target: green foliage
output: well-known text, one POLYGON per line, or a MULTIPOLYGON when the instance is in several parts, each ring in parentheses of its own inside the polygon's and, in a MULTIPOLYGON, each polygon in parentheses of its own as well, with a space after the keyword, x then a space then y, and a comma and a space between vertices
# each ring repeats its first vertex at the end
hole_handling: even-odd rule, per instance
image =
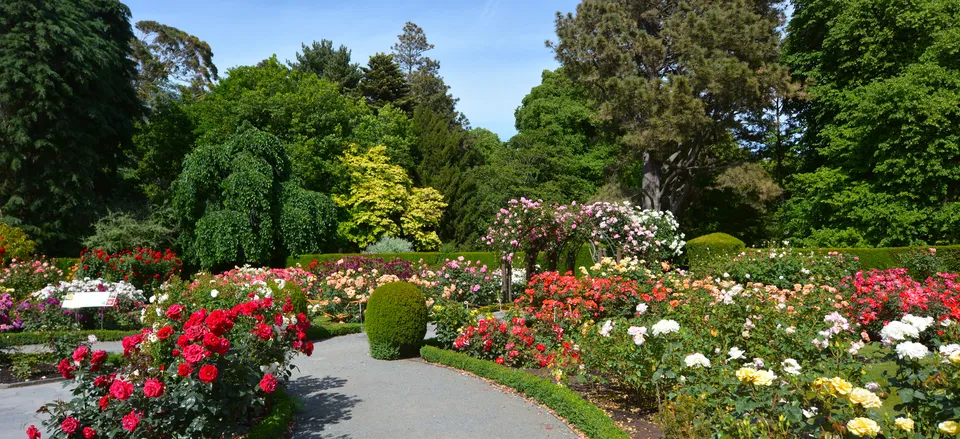
POLYGON ((309 190, 330 193, 341 187, 343 171, 339 157, 357 119, 371 113, 360 102, 342 94, 336 84, 321 79, 314 74, 292 71, 279 62, 274 56, 255 66, 234 67, 211 93, 190 107, 190 111, 197 121, 197 131, 200 135, 198 144, 222 144, 227 142, 244 122, 277 137, 283 142, 290 157, 292 175, 299 179, 302 186, 309 190))
POLYGON ((387 234, 408 238, 420 249, 435 249, 440 243, 435 230, 446 205, 437 191, 431 188, 413 188, 411 180, 400 166, 392 164, 386 154, 386 146, 377 146, 362 152, 357 145, 351 145, 344 155, 342 160, 348 171, 350 185, 347 194, 333 197, 337 204, 346 210, 349 219, 339 224, 339 232, 344 238, 362 248, 376 241, 378 237, 387 234))
POLYGON ((296 53, 297 62, 291 63, 292 68, 297 71, 316 74, 319 78, 325 79, 329 82, 337 84, 344 90, 350 90, 356 88, 362 76, 359 65, 351 63, 351 51, 343 45, 334 50, 332 41, 324 39, 319 42, 315 41, 309 46, 302 44, 302 53, 296 53))
POLYGON ((409 96, 409 85, 394 60, 392 55, 382 53, 378 53, 370 57, 367 67, 362 68, 363 76, 358 88, 359 94, 364 97, 368 105, 374 109, 380 109, 389 103, 407 113, 412 112, 412 102, 409 96))
POLYGON ((173 186, 173 205, 182 231, 181 242, 186 257, 204 267, 245 262, 267 264, 287 254, 309 253, 319 250, 333 229, 333 210, 325 196, 301 189, 292 181, 290 159, 278 138, 246 125, 225 145, 201 145, 185 159, 183 171, 173 186))
POLYGON ((389 360, 416 355, 423 343, 423 339, 426 332, 427 318, 426 298, 417 286, 406 282, 393 282, 378 287, 371 295, 367 306, 365 327, 370 344, 371 354, 376 359, 389 360))
POLYGON ((118 186, 117 172, 126 151, 130 149, 135 120, 144 114, 134 86, 136 69, 130 57, 133 35, 128 7, 116 0, 40 1, 8 0, 0 3, 0 122, 0 210, 5 218, 16 218, 37 242, 44 253, 61 254, 79 250, 77 237, 86 235, 89 226, 96 218, 104 198, 112 195, 118 186))
POLYGON ((550 44, 566 73, 583 86, 596 101, 597 117, 612 124, 632 161, 641 158, 643 208, 680 212, 685 208, 692 190, 694 176, 712 170, 737 148, 735 135, 743 133, 748 116, 763 112, 771 93, 787 79, 778 63, 780 38, 777 29, 781 24, 780 1, 697 0, 693 1, 635 2, 616 0, 585 0, 577 6, 576 14, 557 15, 556 26, 558 41, 550 44))
POLYGON ((22 259, 26 258, 33 253, 36 243, 30 239, 22 229, 2 223, 0 223, 0 264, 10 259, 22 259))
POLYGON ((131 250, 139 247, 160 249, 169 247, 173 239, 173 231, 161 224, 155 218, 139 219, 128 213, 111 212, 94 223, 94 234, 84 239, 83 244, 86 248, 99 248, 111 253, 116 253, 125 250, 131 250))
POLYGON ((732 257, 740 253, 746 247, 744 242, 730 235, 723 233, 713 233, 708 235, 704 235, 687 241, 685 247, 689 266, 693 269, 719 258, 728 257, 732 257))
POLYGON ((391 236, 387 234, 383 234, 377 242, 366 247, 363 253, 371 253, 375 254, 386 253, 408 253, 413 252, 413 247, 411 243, 404 239, 391 236))
POLYGON ((592 439, 626 439, 631 437, 618 427, 615 422, 600 409, 571 390, 525 372, 498 365, 491 361, 477 359, 461 353, 441 349, 431 346, 424 346, 420 351, 421 357, 426 361, 445 365, 469 372, 511 388, 523 395, 537 401, 554 411, 557 415, 592 439))
POLYGON ((869 246, 920 245, 958 241, 956 195, 960 189, 960 166, 955 159, 960 150, 960 69, 956 62, 960 37, 953 24, 960 20, 960 10, 953 3, 934 0, 908 2, 899 0, 868 1, 862 0, 830 1, 810 0, 797 2, 784 48, 784 58, 796 76, 814 83, 810 88, 811 100, 802 106, 801 118, 805 126, 804 141, 813 149, 811 170, 794 176, 786 187, 792 194, 782 212, 785 233, 807 246, 869 246))

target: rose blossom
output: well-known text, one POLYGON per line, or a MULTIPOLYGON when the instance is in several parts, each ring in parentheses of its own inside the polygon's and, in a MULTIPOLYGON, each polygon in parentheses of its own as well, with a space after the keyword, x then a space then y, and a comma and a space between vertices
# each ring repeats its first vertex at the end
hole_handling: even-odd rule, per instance
POLYGON ((144 393, 147 397, 154 398, 158 397, 163 395, 164 391, 164 387, 163 383, 156 379, 152 378, 146 381, 144 385, 144 393))

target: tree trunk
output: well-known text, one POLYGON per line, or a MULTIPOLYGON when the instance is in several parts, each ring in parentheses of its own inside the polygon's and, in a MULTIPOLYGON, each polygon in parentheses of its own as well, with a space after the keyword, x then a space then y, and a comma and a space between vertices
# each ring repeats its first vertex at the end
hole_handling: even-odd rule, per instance
POLYGON ((656 159, 648 152, 643 152, 642 181, 642 188, 641 192, 642 196, 641 205, 644 209, 655 210, 661 210, 661 176, 662 162, 656 159))

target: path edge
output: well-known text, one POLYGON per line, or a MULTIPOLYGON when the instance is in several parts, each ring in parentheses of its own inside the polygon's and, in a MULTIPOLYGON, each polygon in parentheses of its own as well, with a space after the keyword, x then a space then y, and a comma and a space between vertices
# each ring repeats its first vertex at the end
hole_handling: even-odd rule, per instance
POLYGON ((625 432, 602 410, 571 390, 557 385, 548 380, 531 375, 522 371, 499 365, 491 361, 478 359, 464 354, 426 345, 420 349, 421 358, 426 362, 439 364, 467 372, 503 385, 553 410, 555 414, 591 439, 630 439, 629 435, 625 432))

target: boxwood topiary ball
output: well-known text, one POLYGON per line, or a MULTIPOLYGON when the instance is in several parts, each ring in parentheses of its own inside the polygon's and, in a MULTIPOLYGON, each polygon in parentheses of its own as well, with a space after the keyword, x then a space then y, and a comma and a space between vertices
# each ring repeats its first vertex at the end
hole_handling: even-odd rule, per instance
POLYGON ((417 355, 425 337, 428 314, 424 295, 417 286, 406 282, 393 282, 381 286, 373 292, 368 302, 365 318, 365 326, 370 346, 371 356, 377 359, 390 360, 417 355))

